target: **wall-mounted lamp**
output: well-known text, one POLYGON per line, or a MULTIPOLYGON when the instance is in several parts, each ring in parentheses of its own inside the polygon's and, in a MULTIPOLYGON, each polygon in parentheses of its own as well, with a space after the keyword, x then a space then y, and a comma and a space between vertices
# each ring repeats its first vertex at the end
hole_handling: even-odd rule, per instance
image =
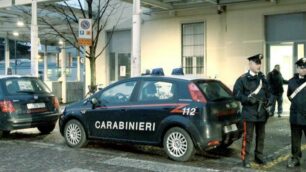
POLYGON ((227 12, 226 11, 226 5, 217 5, 217 13, 220 14, 227 12))

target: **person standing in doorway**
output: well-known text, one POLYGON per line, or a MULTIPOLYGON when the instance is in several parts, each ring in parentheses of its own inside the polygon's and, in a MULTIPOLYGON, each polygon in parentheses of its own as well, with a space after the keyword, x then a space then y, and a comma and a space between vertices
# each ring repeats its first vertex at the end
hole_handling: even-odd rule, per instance
POLYGON ((268 117, 268 113, 265 108, 269 101, 270 97, 269 85, 262 72, 260 72, 261 66, 261 60, 263 57, 262 53, 248 58, 249 62, 249 71, 238 78, 235 83, 233 91, 235 98, 241 102, 242 106, 243 131, 243 135, 241 155, 243 166, 247 168, 251 168, 250 152, 250 148, 251 148, 254 130, 255 129, 256 138, 255 151, 255 161, 259 164, 266 164, 265 159, 263 154, 265 133, 265 125, 268 117))
POLYGON ((277 101, 278 111, 278 117, 281 117, 281 115, 283 111, 282 102, 283 104, 283 94, 284 90, 283 88, 283 84, 288 83, 288 81, 284 80, 280 71, 280 65, 276 64, 278 65, 275 65, 273 70, 267 74, 267 79, 271 89, 272 97, 272 104, 269 114, 270 112, 270 116, 274 116, 274 115, 276 104, 277 101))
POLYGON ((291 134, 292 156, 288 161, 287 167, 291 168, 300 165, 300 158, 302 157, 301 146, 301 142, 302 132, 304 132, 305 137, 306 135, 306 59, 305 57, 300 59, 296 62, 297 68, 298 73, 293 76, 294 77, 289 80, 288 87, 287 96, 291 102, 290 111, 290 120, 291 134))

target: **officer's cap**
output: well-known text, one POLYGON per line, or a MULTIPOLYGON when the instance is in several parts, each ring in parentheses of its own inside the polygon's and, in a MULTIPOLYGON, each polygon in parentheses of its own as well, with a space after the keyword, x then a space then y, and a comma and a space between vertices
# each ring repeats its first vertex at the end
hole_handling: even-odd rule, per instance
POLYGON ((257 64, 261 64, 261 60, 263 59, 263 55, 261 54, 257 54, 253 56, 246 58, 250 61, 252 61, 256 63, 257 64))
POLYGON ((306 57, 302 57, 304 58, 300 58, 295 64, 300 67, 305 68, 306 68, 306 57))

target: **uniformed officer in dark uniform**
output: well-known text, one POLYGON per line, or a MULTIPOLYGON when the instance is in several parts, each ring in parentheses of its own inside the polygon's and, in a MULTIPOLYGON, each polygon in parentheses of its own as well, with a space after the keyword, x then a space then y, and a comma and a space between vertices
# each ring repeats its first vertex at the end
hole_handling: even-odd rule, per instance
POLYGON ((289 80, 288 87, 287 95, 290 101, 291 101, 290 112, 291 137, 292 151, 292 156, 288 161, 288 167, 292 167, 299 166, 300 164, 300 158, 302 157, 301 146, 301 142, 302 132, 304 132, 305 137, 306 135, 306 59, 305 57, 300 59, 296 62, 298 74, 297 72, 294 76, 294 77, 289 80))
POLYGON ((264 56, 262 54, 258 54, 248 58, 249 62, 249 71, 241 76, 237 79, 233 90, 235 98, 241 102, 242 106, 242 110, 243 130, 244 130, 241 154, 241 157, 243 161, 243 166, 249 168, 251 167, 250 162, 250 150, 253 137, 254 129, 255 129, 256 138, 255 151, 255 162, 261 164, 265 164, 265 161, 263 153, 264 146, 265 130, 265 125, 269 114, 265 108, 269 103, 270 95, 268 83, 263 74, 260 70, 261 66, 261 60, 264 56))

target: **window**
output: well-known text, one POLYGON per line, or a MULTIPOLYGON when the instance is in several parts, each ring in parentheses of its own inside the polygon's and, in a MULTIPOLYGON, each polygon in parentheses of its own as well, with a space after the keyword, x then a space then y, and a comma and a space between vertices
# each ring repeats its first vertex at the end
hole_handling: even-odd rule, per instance
POLYGON ((219 82, 200 82, 196 84, 198 85, 198 87, 203 91, 207 99, 213 101, 221 100, 225 99, 232 98, 232 96, 231 94, 223 84, 219 82))
POLYGON ((134 82, 128 82, 120 84, 109 89, 108 89, 102 93, 99 99, 103 104, 110 104, 123 103, 128 102, 132 94, 132 92, 136 84, 136 81, 132 81, 134 82))
POLYGON ((27 78, 16 78, 12 79, 8 79, 5 81, 5 85, 8 93, 11 94, 16 94, 33 93, 49 93, 51 92, 47 86, 41 81, 37 79, 27 78))
POLYGON ((183 24, 182 27, 182 48, 183 52, 182 53, 182 57, 183 67, 185 71, 185 74, 203 74, 204 72, 204 24, 202 21, 201 23, 197 23, 183 24))
POLYGON ((164 100, 168 100, 173 99, 174 95, 174 86, 172 83, 159 81, 147 81, 142 84, 141 91, 139 95, 139 101, 153 101, 164 100))

